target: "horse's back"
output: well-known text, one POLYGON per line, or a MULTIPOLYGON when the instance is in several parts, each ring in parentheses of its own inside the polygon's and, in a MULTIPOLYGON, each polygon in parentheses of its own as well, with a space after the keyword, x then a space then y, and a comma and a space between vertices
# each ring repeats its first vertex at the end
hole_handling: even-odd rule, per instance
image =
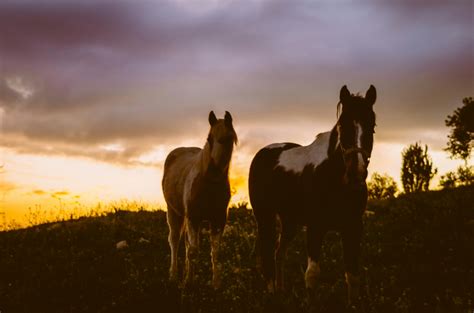
POLYGON ((167 170, 169 170, 171 166, 176 163, 182 163, 182 162, 187 160, 191 160, 197 156, 197 154, 203 149, 196 147, 180 147, 171 151, 168 155, 166 159, 164 165, 164 167, 165 175, 167 170))
POLYGON ((180 215, 184 214, 183 198, 184 188, 187 176, 197 160, 199 154, 202 150, 201 148, 193 147, 181 147, 175 149, 169 153, 165 161, 162 183, 164 197, 168 206, 168 210, 173 210, 180 215))

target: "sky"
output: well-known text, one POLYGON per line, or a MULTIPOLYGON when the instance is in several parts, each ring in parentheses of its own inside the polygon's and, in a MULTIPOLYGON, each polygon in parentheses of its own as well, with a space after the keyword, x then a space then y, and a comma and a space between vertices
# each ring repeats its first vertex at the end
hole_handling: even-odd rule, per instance
POLYGON ((31 208, 53 210, 92 206, 125 199, 164 206, 161 184, 163 162, 168 152, 179 146, 203 146, 209 127, 207 119, 210 109, 222 118, 225 110, 231 111, 239 140, 232 162, 231 180, 235 193, 231 201, 247 201, 246 178, 251 158, 263 146, 275 142, 311 143, 317 133, 330 130, 336 121, 336 107, 341 87, 346 84, 351 92, 364 94, 371 83, 377 88, 375 145, 369 170, 388 174, 399 180, 402 150, 409 144, 417 142, 427 144, 435 165, 441 174, 458 166, 461 162, 450 159, 445 150, 448 130, 443 121, 474 91, 473 24, 473 2, 469 0, 437 1, 315 1, 223 0, 77 1, 5 0, 0 2, 0 210, 4 217, 19 219, 31 208))

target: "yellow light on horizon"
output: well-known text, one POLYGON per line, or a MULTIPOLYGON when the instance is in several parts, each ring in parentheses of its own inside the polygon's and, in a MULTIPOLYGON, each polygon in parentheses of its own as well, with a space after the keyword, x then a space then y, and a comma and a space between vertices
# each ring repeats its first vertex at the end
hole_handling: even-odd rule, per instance
MULTIPOLYGON (((0 177, 0 213, 4 213, 7 219, 23 220, 29 209, 47 210, 53 214, 59 210, 72 210, 92 208, 96 208, 98 203, 105 205, 109 203, 119 203, 124 200, 151 205, 151 208, 158 208, 166 209, 161 187, 162 171, 162 166, 125 166, 78 157, 20 154, 8 149, 3 149, 2 154, 4 165, 4 170, 0 177)), ((397 143, 382 143, 375 145, 369 169, 371 173, 376 172, 388 174, 396 179, 401 190, 399 177, 401 161, 401 153, 405 145, 397 143)), ((253 152, 241 151, 237 149, 234 155, 231 166, 230 177, 232 192, 231 205, 241 202, 248 202, 248 172, 253 152)), ((455 168, 463 162, 450 160, 446 152, 441 150, 432 150, 430 154, 439 173, 430 186, 434 188, 438 185, 439 175, 455 168)), ((160 147, 137 160, 146 163, 159 160, 162 164, 168 152, 173 148, 160 147)))

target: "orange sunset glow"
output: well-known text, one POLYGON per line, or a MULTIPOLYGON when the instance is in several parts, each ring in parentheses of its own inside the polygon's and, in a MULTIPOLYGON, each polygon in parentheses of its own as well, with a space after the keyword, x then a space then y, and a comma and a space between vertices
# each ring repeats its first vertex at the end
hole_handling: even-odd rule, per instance
POLYGON ((335 5, 304 2, 292 6, 282 1, 168 1, 109 2, 105 1, 55 2, 45 5, 32 1, 5 2, 0 5, 0 185, 0 213, 4 220, 25 225, 31 210, 45 211, 52 215, 80 212, 125 201, 141 203, 151 209, 166 209, 161 187, 164 160, 171 150, 180 146, 204 146, 209 128, 207 117, 211 109, 220 117, 227 110, 231 112, 239 139, 231 163, 232 203, 247 201, 247 177, 251 159, 261 147, 276 142, 311 143, 318 133, 330 130, 336 122, 336 110, 341 86, 347 84, 351 91, 364 93, 370 84, 377 86, 378 98, 375 107, 377 122, 374 148, 369 172, 387 173, 400 183, 401 152, 407 145, 417 142, 429 145, 429 153, 438 172, 430 187, 437 189, 440 175, 459 166, 463 162, 450 159, 445 149, 449 129, 444 124, 445 119, 473 91, 472 26, 472 2, 464 1, 424 3, 404 1, 387 4, 364 0, 360 6, 346 1, 335 5))

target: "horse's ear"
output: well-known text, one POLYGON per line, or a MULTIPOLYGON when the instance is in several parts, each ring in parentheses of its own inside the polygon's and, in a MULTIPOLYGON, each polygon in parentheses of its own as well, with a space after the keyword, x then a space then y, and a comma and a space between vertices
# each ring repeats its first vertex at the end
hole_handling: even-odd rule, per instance
POLYGON ((344 104, 346 102, 350 99, 351 95, 346 85, 345 85, 341 88, 340 93, 340 102, 344 104))
POLYGON ((232 118, 231 114, 227 111, 225 111, 225 115, 224 120, 227 125, 232 125, 232 118))
POLYGON ((213 111, 210 111, 209 116, 209 123, 212 127, 217 121, 217 119, 213 111))
POLYGON ((367 102, 371 105, 375 105, 374 104, 376 100, 376 90, 374 86, 372 85, 370 85, 370 87, 366 93, 365 98, 367 102))

